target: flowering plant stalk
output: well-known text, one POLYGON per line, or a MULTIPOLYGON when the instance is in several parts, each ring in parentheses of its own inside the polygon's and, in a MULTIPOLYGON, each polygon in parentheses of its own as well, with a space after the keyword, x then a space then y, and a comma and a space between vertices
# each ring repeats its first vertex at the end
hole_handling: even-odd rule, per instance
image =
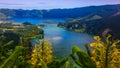
POLYGON ((52 45, 47 41, 49 40, 43 40, 38 44, 36 44, 35 43, 34 48, 31 55, 31 62, 30 62, 34 67, 38 66, 42 66, 41 60, 43 60, 46 64, 50 64, 48 63, 52 62, 53 58, 52 53, 52 45))
POLYGON ((117 46, 119 45, 120 41, 120 40, 117 40, 111 41, 111 35, 109 35, 105 38, 105 42, 103 42, 99 36, 95 36, 94 38, 95 42, 91 43, 90 46, 91 48, 92 46, 91 58, 96 64, 96 68, 120 68, 120 48, 119 50, 117 46))
POLYGON ((112 41, 111 35, 108 35, 106 38, 101 40, 102 39, 98 36, 94 36, 94 42, 90 43, 90 46, 86 45, 85 46, 86 50, 87 50, 86 52, 84 51, 80 48, 76 46, 75 45, 72 49, 72 53, 71 56, 72 58, 75 62, 77 64, 82 68, 120 68, 120 49, 118 47, 120 43, 120 40, 116 40, 112 41))

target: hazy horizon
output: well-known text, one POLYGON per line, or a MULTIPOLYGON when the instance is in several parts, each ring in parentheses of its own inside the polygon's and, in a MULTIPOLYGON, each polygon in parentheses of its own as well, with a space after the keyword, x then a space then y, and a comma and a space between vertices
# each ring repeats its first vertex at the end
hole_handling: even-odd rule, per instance
POLYGON ((111 0, 100 0, 102 1, 98 0, 83 0, 85 1, 81 0, 51 0, 53 1, 49 0, 34 0, 36 1, 28 0, 1 0, 0 3, 0 8, 16 9, 41 9, 39 10, 44 9, 58 9, 71 8, 84 7, 88 6, 92 6, 107 5, 120 4, 120 0, 115 0, 117 1, 111 0))
POLYGON ((68 9, 81 8, 94 6, 99 6, 112 5, 120 5, 120 4, 106 4, 104 5, 91 5, 87 6, 77 7, 65 8, 55 8, 43 9, 39 9, 33 8, 29 9, 25 8, 27 9, 23 8, 1 8, 0 6, 0 9, 14 9, 18 10, 16 9, 20 10, 18 9, 25 10, 46 10, 59 9, 68 9))

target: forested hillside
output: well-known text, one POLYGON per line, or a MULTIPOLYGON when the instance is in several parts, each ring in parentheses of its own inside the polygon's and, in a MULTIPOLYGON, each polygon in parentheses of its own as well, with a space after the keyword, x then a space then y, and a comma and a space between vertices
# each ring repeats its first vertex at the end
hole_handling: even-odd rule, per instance
POLYGON ((120 26, 120 22, 119 24, 120 20, 120 16, 118 13, 117 15, 115 14, 111 15, 110 17, 102 18, 99 16, 86 17, 73 19, 67 21, 63 23, 59 23, 58 26, 61 27, 62 27, 68 30, 72 30, 78 32, 86 32, 90 34, 103 36, 104 35, 108 34, 108 33, 112 34, 115 38, 120 38, 120 30, 119 32, 120 26))
POLYGON ((25 18, 75 18, 88 16, 93 15, 97 15, 102 17, 106 17, 110 16, 110 15, 115 13, 119 11, 120 7, 119 3, 118 5, 109 5, 97 6, 93 6, 78 8, 64 9, 57 9, 43 10, 29 10, 15 9, 0 9, 0 13, 2 13, 9 17, 13 17, 12 18, 16 17, 20 18, 18 17, 22 18, 20 17, 25 18))

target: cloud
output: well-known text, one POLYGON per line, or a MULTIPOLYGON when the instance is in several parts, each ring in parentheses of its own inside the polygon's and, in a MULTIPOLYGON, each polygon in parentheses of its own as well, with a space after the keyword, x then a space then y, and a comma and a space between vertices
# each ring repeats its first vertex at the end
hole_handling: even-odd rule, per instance
POLYGON ((63 37, 55 36, 57 37, 53 37, 52 40, 61 40, 62 38, 63 37))
POLYGON ((8 3, 0 3, 0 5, 23 5, 25 4, 20 4, 8 3))
POLYGON ((40 2, 37 4, 47 4, 44 2, 40 2))

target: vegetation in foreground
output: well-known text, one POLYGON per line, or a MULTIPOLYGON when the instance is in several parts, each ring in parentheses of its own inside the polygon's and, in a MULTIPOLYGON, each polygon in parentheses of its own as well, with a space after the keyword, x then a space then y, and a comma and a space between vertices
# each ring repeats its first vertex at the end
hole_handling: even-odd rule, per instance
POLYGON ((91 51, 87 45, 85 45, 85 46, 87 50, 87 53, 85 52, 81 49, 76 46, 73 47, 72 51, 72 57, 73 59, 80 67, 85 68, 119 68, 120 66, 120 60, 119 62, 120 58, 120 54, 119 49, 120 40, 117 40, 111 41, 111 35, 108 35, 104 40, 104 42, 100 40, 102 39, 98 36, 96 36, 94 37, 95 41, 91 43, 90 42, 90 46, 92 49, 91 51), (73 54, 75 54, 76 53, 78 57, 77 57, 74 55, 73 54))
POLYGON ((3 36, 0 37, 0 68, 33 68, 119 68, 120 66, 120 55, 119 48, 120 40, 112 40, 111 35, 108 35, 106 38, 101 40, 102 39, 98 36, 95 36, 94 38, 94 42, 91 42, 89 47, 87 44, 85 45, 86 49, 86 52, 79 48, 80 47, 74 46, 73 46, 71 55, 62 59, 56 60, 53 55, 52 48, 52 47, 51 43, 47 40, 41 40, 40 43, 33 45, 31 52, 27 46, 23 46, 22 42, 19 46, 15 46, 15 49, 11 49, 9 48, 13 42, 14 41, 10 41, 6 43, 5 43, 2 41, 6 38, 3 36), (75 62, 78 66, 73 66, 75 62))

